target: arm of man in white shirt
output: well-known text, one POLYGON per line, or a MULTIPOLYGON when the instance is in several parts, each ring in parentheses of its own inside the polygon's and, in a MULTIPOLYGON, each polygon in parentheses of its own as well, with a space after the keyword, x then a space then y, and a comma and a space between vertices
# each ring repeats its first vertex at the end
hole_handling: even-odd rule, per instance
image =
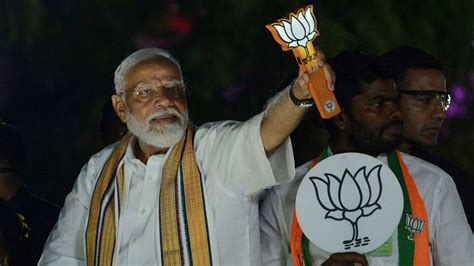
MULTIPOLYGON (((298 125, 303 118, 308 108, 297 107, 291 100, 286 89, 285 89, 276 96, 269 105, 266 110, 262 121, 260 133, 264 148, 267 155, 271 154, 290 134, 298 125)), ((294 91, 293 92, 297 99, 304 99, 312 97, 308 88, 309 81, 309 77, 307 73, 303 73, 289 89, 294 91)), ((319 53, 320 58, 322 58, 321 62, 327 82, 329 88, 334 88, 335 77, 329 65, 323 63, 324 57, 323 53, 319 53)))

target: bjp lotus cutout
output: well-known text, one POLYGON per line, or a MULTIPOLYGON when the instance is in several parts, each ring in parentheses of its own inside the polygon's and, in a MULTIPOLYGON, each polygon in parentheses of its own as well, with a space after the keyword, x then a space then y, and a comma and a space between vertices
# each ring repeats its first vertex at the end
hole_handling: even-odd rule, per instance
POLYGON ((424 226, 425 222, 424 220, 420 219, 417 218, 409 214, 406 214, 405 229, 409 231, 410 233, 411 234, 407 236, 408 240, 409 240, 413 241, 416 234, 419 234, 422 230, 424 226))
MULTIPOLYGON (((363 254, 375 250, 384 244, 392 235, 398 226, 402 215, 403 205, 403 193, 397 178, 387 165, 375 158, 366 154, 348 152, 336 154, 322 159, 310 169, 301 182, 296 195, 294 219, 292 223, 301 229, 292 229, 292 232, 300 232, 316 247, 330 253, 334 253, 351 251, 363 254)), ((297 233, 291 236, 296 242, 297 233)))
MULTIPOLYGON (((316 20, 312 11, 312 6, 306 7, 306 11, 301 10, 295 15, 291 15, 291 20, 281 19, 279 23, 273 23, 272 25, 277 32, 280 38, 279 40, 285 41, 279 43, 283 46, 287 45, 286 51, 290 48, 295 48, 299 46, 307 48, 307 43, 315 39, 315 37, 319 35, 319 33, 316 29, 316 20)), ((306 56, 310 55, 306 52, 306 56)))
POLYGON ((292 50, 300 68, 300 74, 306 72, 310 75, 310 92, 314 99, 319 112, 322 118, 330 118, 336 115, 340 112, 340 108, 336 100, 334 95, 328 86, 325 78, 323 68, 318 67, 319 58, 312 42, 320 34, 317 30, 317 22, 313 12, 313 6, 309 5, 295 13, 290 13, 289 18, 278 19, 276 22, 266 25, 266 27, 272 34, 274 38, 282 47, 284 51, 292 50))
POLYGON ((380 171, 382 164, 374 167, 367 172, 365 166, 359 169, 356 173, 352 174, 346 169, 341 179, 330 173, 326 173, 325 177, 310 177, 316 191, 317 199, 322 207, 328 211, 325 217, 328 219, 333 219, 338 221, 347 220, 352 225, 353 233, 351 239, 344 241, 344 245, 352 245, 353 241, 358 242, 354 245, 366 245, 366 242, 370 241, 368 238, 358 239, 358 222, 360 218, 369 216, 381 207, 378 203, 382 191, 380 171))

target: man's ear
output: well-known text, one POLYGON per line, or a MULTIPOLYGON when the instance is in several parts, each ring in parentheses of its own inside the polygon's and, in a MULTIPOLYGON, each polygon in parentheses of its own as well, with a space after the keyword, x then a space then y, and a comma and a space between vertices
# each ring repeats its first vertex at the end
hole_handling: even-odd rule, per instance
POLYGON ((116 113, 122 122, 125 123, 127 122, 127 115, 126 111, 125 104, 120 96, 114 94, 111 98, 112 102, 114 108, 116 113))
POLYGON ((335 126, 341 131, 348 129, 350 125, 349 117, 342 111, 334 117, 333 118, 335 126))

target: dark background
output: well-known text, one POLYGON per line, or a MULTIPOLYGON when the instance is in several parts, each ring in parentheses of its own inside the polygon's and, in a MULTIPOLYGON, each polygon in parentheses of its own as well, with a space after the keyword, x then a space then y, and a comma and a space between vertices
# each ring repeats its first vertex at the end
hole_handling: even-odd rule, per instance
POLYGON ((60 205, 71 188, 83 164, 103 146, 99 136, 99 119, 103 103, 112 95, 114 70, 125 56, 142 47, 156 46, 168 49, 178 58, 182 66, 189 93, 188 98, 191 118, 198 124, 208 121, 227 119, 243 120, 260 111, 267 100, 298 69, 291 52, 283 52, 263 26, 306 4, 314 4, 320 34, 316 41, 329 58, 343 49, 359 49, 379 54, 398 45, 405 44, 429 50, 443 61, 447 69, 448 87, 453 91, 454 99, 442 132, 442 143, 435 151, 474 173, 474 125, 473 121, 474 59, 474 0, 444 1, 381 0, 363 1, 336 0, 316 1, 282 1, 228 0, 222 1, 68 0, 0 0, 0 117, 18 126, 25 134, 29 157, 27 181, 34 192, 60 205))

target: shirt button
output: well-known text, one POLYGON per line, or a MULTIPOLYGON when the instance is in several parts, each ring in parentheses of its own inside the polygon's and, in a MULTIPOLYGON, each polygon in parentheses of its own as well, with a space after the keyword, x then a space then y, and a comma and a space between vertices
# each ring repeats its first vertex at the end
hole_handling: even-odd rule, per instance
POLYGON ((145 210, 143 208, 141 211, 142 216, 144 213, 145 215, 145 210))
POLYGON ((136 238, 134 238, 131 240, 133 244, 134 243, 136 242, 136 238))

